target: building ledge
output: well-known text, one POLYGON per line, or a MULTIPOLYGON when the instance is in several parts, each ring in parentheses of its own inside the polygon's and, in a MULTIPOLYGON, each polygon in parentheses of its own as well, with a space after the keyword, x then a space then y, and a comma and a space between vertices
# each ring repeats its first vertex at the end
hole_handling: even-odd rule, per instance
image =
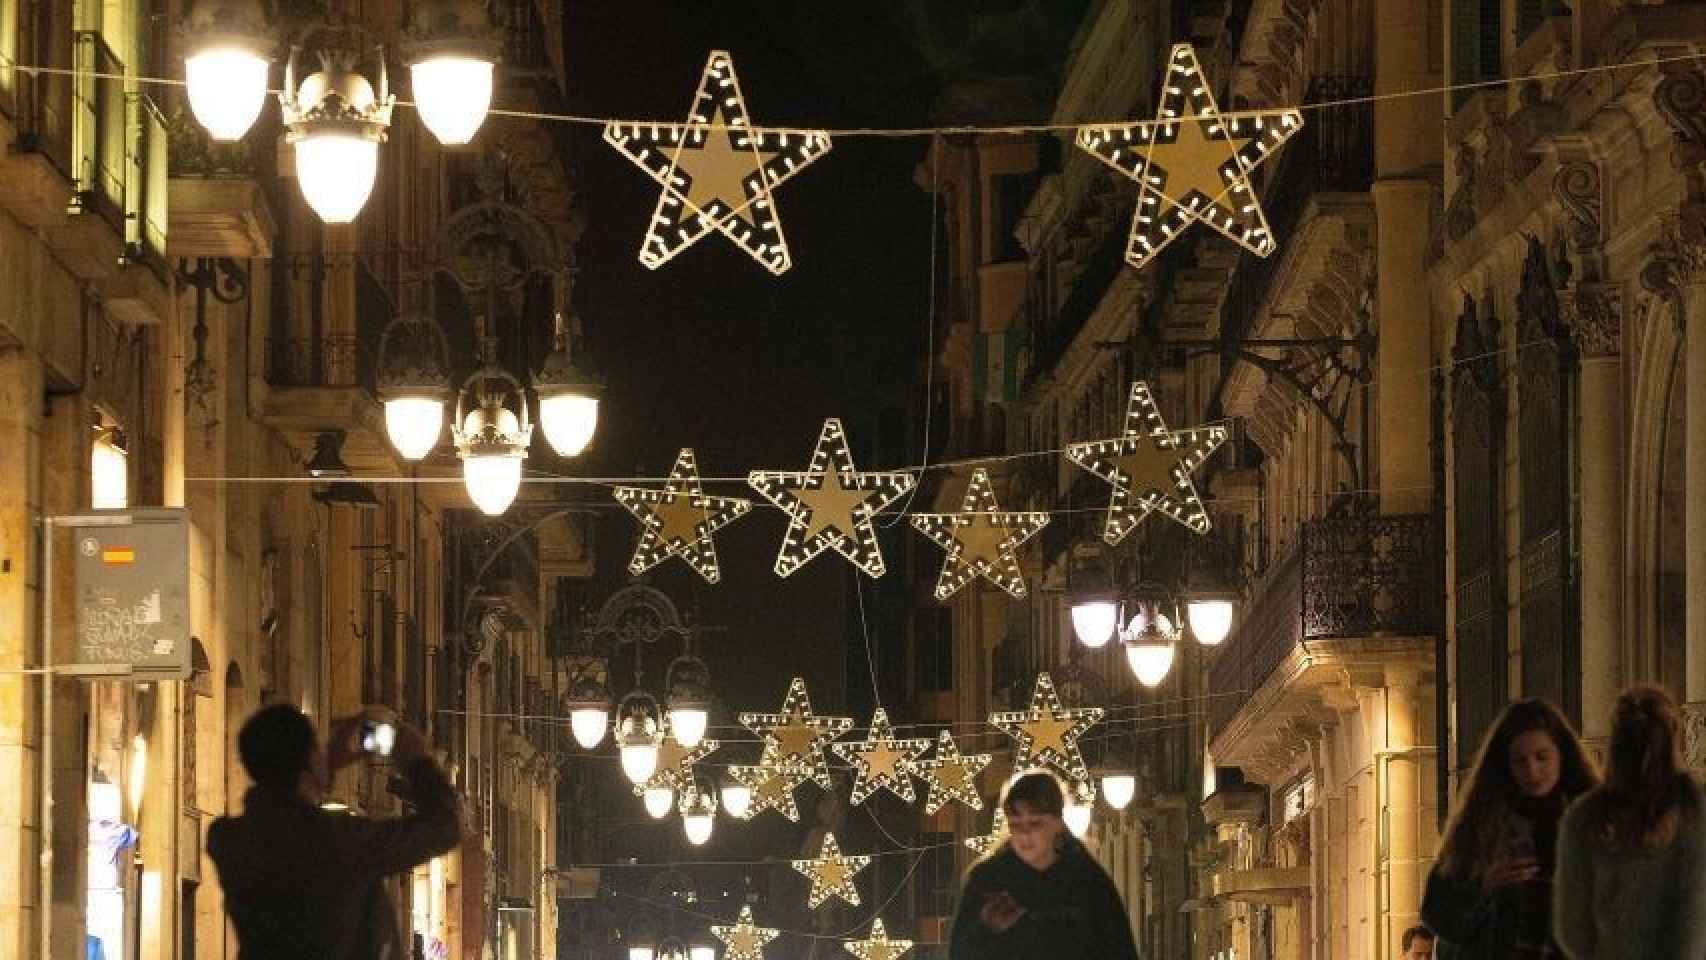
POLYGON ((253 179, 245 177, 172 177, 169 181, 169 207, 168 246, 172 257, 227 257, 235 259, 264 258, 272 255, 276 224, 263 192, 253 179))
POLYGON ((15 146, 0 152, 0 182, 6 183, 6 189, 0 191, 0 208, 31 229, 45 228, 65 224, 69 218, 68 209, 74 190, 70 182, 43 152, 30 150, 15 151, 15 146))
POLYGON ((1211 890, 1215 897, 1247 903, 1272 906, 1287 906, 1310 895, 1310 871, 1308 867, 1268 867, 1242 870, 1217 871, 1211 875, 1211 890))
POLYGON ((1259 787, 1244 786, 1217 790, 1202 802, 1202 811, 1205 821, 1212 826, 1227 824, 1258 824, 1265 818, 1267 810, 1267 792, 1259 787))

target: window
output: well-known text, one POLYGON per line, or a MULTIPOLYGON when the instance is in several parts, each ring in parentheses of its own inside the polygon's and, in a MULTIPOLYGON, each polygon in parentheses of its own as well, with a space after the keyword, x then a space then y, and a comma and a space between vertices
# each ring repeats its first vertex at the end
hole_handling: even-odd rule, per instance
POLYGON ((1025 252, 1017 236, 1019 226, 1037 181, 1036 173, 994 175, 991 179, 992 206, 991 215, 992 235, 988 246, 990 262, 1007 262, 1025 259, 1025 252))
MULTIPOLYGON (((1450 51, 1452 62, 1452 82, 1459 84, 1499 78, 1502 74, 1501 55, 1502 49, 1500 8, 1503 0, 1451 0, 1450 51)), ((1474 91, 1460 89, 1453 92, 1454 109, 1467 101, 1474 91)))

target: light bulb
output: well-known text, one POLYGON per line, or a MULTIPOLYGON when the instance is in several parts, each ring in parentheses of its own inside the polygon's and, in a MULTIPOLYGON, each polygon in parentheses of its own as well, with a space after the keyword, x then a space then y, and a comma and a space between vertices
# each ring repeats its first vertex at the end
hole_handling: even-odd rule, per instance
POLYGON ((604 738, 608 722, 608 712, 605 708, 584 707, 573 709, 570 714, 571 730, 575 740, 582 748, 590 750, 596 747, 604 738))
POLYGON ((1234 614, 1233 603, 1225 600, 1192 601, 1187 608, 1187 616, 1191 631, 1201 645, 1212 646, 1220 644, 1228 635, 1232 626, 1234 614))
POLYGON ((341 133, 314 132, 295 141, 296 174, 305 200, 326 223, 350 223, 360 212, 372 191, 377 171, 378 141, 366 137, 341 133))
POLYGON ((586 449, 596 430, 598 411, 598 398, 574 393, 563 393, 540 397, 540 422, 549 444, 561 457, 576 457, 586 449))
POLYGON ((620 761, 625 774, 631 782, 637 785, 649 780, 656 772, 658 753, 658 747, 655 741, 650 742, 630 743, 620 745, 620 761))
POLYGON ((437 443, 442 429, 444 410, 444 404, 441 400, 424 397, 398 397, 384 402, 387 435, 398 453, 404 460, 417 461, 425 457, 437 443))
POLYGON ((720 792, 724 810, 737 819, 745 819, 749 813, 751 801, 751 789, 747 785, 736 782, 730 782, 722 785, 720 792))
POLYGON ((1140 684, 1146 687, 1155 687, 1165 680, 1170 670, 1174 658, 1175 646, 1170 642, 1141 642, 1128 644, 1125 649, 1129 665, 1140 684))
POLYGON ((1104 801, 1113 809, 1122 810, 1130 804, 1135 794, 1136 780, 1134 775, 1125 773, 1104 774, 1101 779, 1101 788, 1104 801))
POLYGON ((1062 816, 1067 827, 1075 837, 1082 837, 1087 831, 1092 820, 1093 808, 1089 804, 1071 803, 1064 808, 1062 816))
POLYGON ((674 805, 674 792, 672 788, 666 785, 653 785, 645 788, 643 798, 646 811, 654 819, 661 819, 671 812, 674 805))
POLYGON ((696 747, 703 739, 708 723, 708 713, 704 709, 694 708, 671 708, 669 714, 674 738, 681 746, 690 750, 696 747))
POLYGON ((266 59, 254 51, 236 46, 222 46, 205 49, 185 59, 188 96, 193 113, 213 140, 230 142, 241 139, 255 122, 266 95, 268 66, 266 59))
POLYGON ((493 90, 493 64, 487 61, 463 57, 446 56, 418 62, 411 66, 414 101, 421 120, 442 144, 457 145, 468 143, 481 126, 488 112, 493 90))
POLYGON ((514 500, 519 490, 523 462, 520 457, 498 454, 466 455, 463 459, 464 482, 468 495, 483 513, 494 516, 503 514, 514 500))
POLYGON ((1106 644, 1117 628, 1118 604, 1106 601, 1091 601, 1073 604, 1071 608, 1071 615, 1074 631, 1081 643, 1088 647, 1099 648, 1106 644))

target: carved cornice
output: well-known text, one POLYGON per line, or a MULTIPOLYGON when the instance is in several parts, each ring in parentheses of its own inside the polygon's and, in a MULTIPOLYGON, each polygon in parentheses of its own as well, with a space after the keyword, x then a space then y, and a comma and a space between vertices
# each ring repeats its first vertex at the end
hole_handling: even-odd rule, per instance
POLYGON ((1598 164, 1585 160, 1567 160, 1561 162, 1552 182, 1553 193, 1569 219, 1568 235, 1573 249, 1579 252, 1599 246, 1602 215, 1601 176, 1598 164))
MULTIPOLYGON (((1649 246, 1649 258, 1639 274, 1643 288, 1654 297, 1679 307, 1684 287, 1696 282, 1706 282, 1706 206, 1690 205, 1679 210, 1675 216, 1666 219, 1661 225, 1658 238, 1649 246)), ((1671 313, 1680 330, 1684 311, 1676 309, 1671 313)))
POLYGON ((1670 63, 1662 66, 1660 80, 1652 93, 1655 107, 1670 129, 1676 141, 1672 154, 1673 162, 1679 170, 1691 170, 1706 162, 1706 76, 1688 64, 1670 63))
POLYGON ((1623 308, 1621 287, 1615 284, 1584 283, 1559 293, 1559 305, 1565 327, 1570 333, 1579 354, 1586 359, 1615 356, 1620 352, 1623 308))

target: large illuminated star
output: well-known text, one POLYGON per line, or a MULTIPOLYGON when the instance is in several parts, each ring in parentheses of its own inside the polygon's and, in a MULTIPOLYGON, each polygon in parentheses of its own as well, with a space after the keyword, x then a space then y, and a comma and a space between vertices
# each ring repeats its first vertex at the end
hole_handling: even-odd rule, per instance
POLYGON ((778 929, 759 927, 755 925, 751 905, 744 905, 735 925, 711 925, 710 930, 726 945, 722 960, 762 960, 764 947, 781 934, 778 929))
POLYGON ((646 789, 651 787, 666 786, 680 794, 694 783, 693 766, 720 747, 719 741, 702 739, 692 748, 685 747, 676 738, 666 711, 662 735, 659 739, 656 770, 652 777, 634 788, 635 796, 644 796, 646 789))
POLYGON ((885 708, 877 707, 865 741, 834 743, 832 749, 855 768, 855 777, 850 797, 850 803, 859 804, 878 789, 885 788, 910 804, 915 798, 911 777, 919 775, 918 758, 929 749, 930 743, 927 739, 895 739, 885 708))
POLYGON ((642 523, 643 531, 627 569, 637 576, 672 556, 679 556, 709 583, 719 582, 720 574, 712 533, 750 511, 751 501, 743 499, 707 496, 703 494, 693 450, 685 447, 678 454, 663 490, 619 486, 614 489, 614 497, 642 523))
POLYGON ((779 713, 742 712, 739 721, 764 739, 759 766, 774 768, 797 776, 800 780, 811 779, 827 790, 833 786, 825 760, 823 747, 852 727, 852 719, 848 717, 822 717, 814 715, 804 679, 796 677, 792 680, 779 713))
POLYGON ((920 774, 926 781, 928 786, 925 802, 925 815, 932 814, 951 801, 958 800, 975 810, 982 809, 982 800, 978 790, 977 776, 993 760, 990 753, 962 755, 951 734, 946 730, 939 732, 935 756, 918 764, 920 774))
POLYGON ((1100 707, 1066 709, 1061 707, 1051 676, 1045 672, 1038 675, 1029 708, 1025 710, 991 713, 988 722, 1009 734, 1015 741, 1014 769, 1019 770, 1035 765, 1051 766, 1069 781, 1086 780, 1088 773, 1077 740, 1088 728, 1101 720, 1105 711, 1100 707))
POLYGON ((1008 831, 1007 817, 1003 809, 998 805, 994 808, 991 829, 987 834, 965 838, 962 842, 979 857, 986 855, 992 848, 1006 839, 1008 831))
POLYGON ((731 779, 749 788, 751 798, 747 811, 741 819, 751 819, 768 810, 773 810, 793 822, 798 822, 800 817, 794 797, 794 789, 807 778, 803 775, 767 765, 741 766, 730 766, 728 772, 731 779))
POLYGON ((947 551, 934 593, 937 600, 946 600, 978 575, 984 577, 1016 598, 1024 598, 1027 590, 1017 560, 1017 548, 1048 524, 1049 516, 1045 513, 1023 512, 1000 512, 987 470, 979 467, 973 471, 959 513, 917 514, 910 517, 911 524, 947 551))
POLYGON ((883 921, 877 917, 873 922, 870 935, 867 939, 844 941, 844 948, 860 960, 897 960, 913 947, 913 941, 902 939, 891 939, 887 936, 883 921))
POLYGON ((808 899, 808 907, 815 908, 831 897, 836 897, 854 906, 861 904, 854 877, 870 863, 872 859, 869 855, 847 856, 842 854, 833 834, 826 831, 818 858, 792 861, 793 868, 811 879, 811 887, 808 899))
POLYGON ((751 471, 747 482, 764 497, 790 515, 790 521, 773 569, 785 578, 826 549, 832 548, 869 576, 880 577, 886 570, 872 521, 878 512, 911 489, 915 481, 909 473, 857 473, 840 420, 826 419, 806 472, 751 471))
POLYGON ((1190 475, 1228 438, 1227 427, 1217 424, 1171 432, 1162 418, 1147 384, 1141 381, 1133 383, 1122 436, 1114 438, 1069 444, 1065 456, 1113 486, 1102 537, 1109 545, 1118 544, 1151 510, 1158 510, 1199 535, 1207 532, 1211 524, 1190 475))
POLYGON ((774 188, 831 149, 827 131, 766 128, 751 126, 730 55, 723 51, 711 51, 685 124, 609 122, 603 138, 653 177, 663 187, 639 254, 640 263, 654 270, 711 231, 719 230, 775 275, 789 270, 791 261, 772 193, 774 188))
POLYGON ((1092 125, 1078 128, 1077 145, 1140 185, 1125 259, 1140 268, 1193 222, 1201 221, 1257 255, 1266 257, 1277 247, 1248 175, 1303 126, 1302 112, 1294 108, 1222 114, 1190 44, 1173 45, 1154 121, 1123 125, 1092 125))

